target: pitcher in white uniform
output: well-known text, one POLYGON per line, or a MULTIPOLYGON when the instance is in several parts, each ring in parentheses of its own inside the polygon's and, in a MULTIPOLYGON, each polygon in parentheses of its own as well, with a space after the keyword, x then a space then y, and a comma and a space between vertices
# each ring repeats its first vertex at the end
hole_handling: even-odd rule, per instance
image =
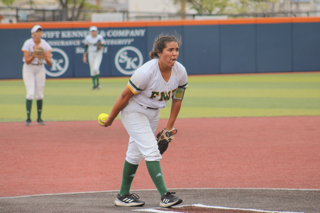
POLYGON ((23 60, 24 61, 23 68, 23 78, 27 93, 26 98, 26 103, 27 119, 25 123, 26 126, 30 126, 32 121, 31 120, 31 113, 32 101, 36 95, 37 105, 37 125, 43 125, 45 124, 41 117, 42 110, 43 106, 44 90, 46 77, 44 64, 46 63, 49 66, 51 66, 52 59, 51 58, 51 52, 52 48, 45 40, 41 39, 42 35, 42 27, 39 25, 34 25, 31 30, 32 37, 24 42, 22 49, 24 55, 23 60), (44 58, 35 57, 34 52, 34 47, 39 46, 44 49, 44 58))
POLYGON ((146 203, 139 199, 138 195, 130 192, 131 185, 141 159, 145 158, 146 166, 151 177, 161 196, 160 207, 169 207, 179 204, 183 201, 180 197, 175 196, 173 192, 169 192, 165 184, 160 164, 161 155, 159 151, 155 135, 159 120, 160 114, 160 109, 165 108, 166 102, 172 99, 172 104, 170 117, 166 127, 167 131, 172 129, 179 113, 181 106, 183 95, 175 95, 178 90, 179 94, 183 94, 188 85, 187 80, 187 73, 185 67, 177 61, 179 53, 180 40, 174 36, 159 36, 155 41, 153 49, 150 53, 150 60, 135 71, 121 95, 117 99, 110 114, 103 123, 105 127, 111 126, 113 121, 120 112, 121 120, 129 135, 130 135, 128 148, 123 169, 122 180, 120 191, 114 203, 117 206, 141 206, 146 203))
POLYGON ((93 90, 102 88, 99 82, 100 74, 100 66, 102 61, 103 55, 103 44, 104 46, 106 42, 104 39, 102 35, 98 34, 98 28, 95 26, 93 26, 89 28, 90 32, 90 34, 85 38, 83 42, 85 45, 85 51, 83 55, 83 62, 87 64, 87 51, 88 53, 89 62, 90 70, 90 74, 93 82, 93 86, 92 88, 93 90))

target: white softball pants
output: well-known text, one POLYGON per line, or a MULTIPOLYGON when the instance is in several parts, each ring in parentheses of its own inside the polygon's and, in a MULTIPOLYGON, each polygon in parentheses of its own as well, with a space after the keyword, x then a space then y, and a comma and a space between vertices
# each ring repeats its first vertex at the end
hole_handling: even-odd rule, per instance
POLYGON ((96 52, 89 52, 88 54, 90 70, 90 75, 93 76, 100 74, 100 69, 99 71, 101 63, 103 54, 102 50, 100 50, 96 52))
POLYGON ((146 161, 160 161, 162 157, 158 149, 157 140, 156 142, 155 133, 159 122, 160 114, 160 110, 146 109, 141 106, 133 101, 129 101, 128 105, 120 112, 121 120, 125 128, 130 136, 129 140, 128 149, 126 155, 126 161, 137 166, 144 157, 146 161))
POLYGON ((44 90, 46 77, 44 65, 34 65, 30 64, 28 65, 24 62, 23 69, 23 78, 26 89, 27 95, 26 94, 26 99, 30 100, 34 100, 34 95, 36 95, 36 100, 42 100, 44 97, 44 90))

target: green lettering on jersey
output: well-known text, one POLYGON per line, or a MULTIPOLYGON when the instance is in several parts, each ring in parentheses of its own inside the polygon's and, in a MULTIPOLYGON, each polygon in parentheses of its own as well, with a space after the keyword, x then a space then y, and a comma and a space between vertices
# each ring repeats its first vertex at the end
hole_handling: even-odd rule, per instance
POLYGON ((165 92, 161 92, 161 96, 159 100, 160 101, 164 101, 162 100, 168 101, 170 98, 171 91, 167 92, 169 93, 165 92))
POLYGON ((152 99, 156 98, 159 94, 159 93, 160 92, 152 91, 152 93, 150 97, 148 98, 152 99))

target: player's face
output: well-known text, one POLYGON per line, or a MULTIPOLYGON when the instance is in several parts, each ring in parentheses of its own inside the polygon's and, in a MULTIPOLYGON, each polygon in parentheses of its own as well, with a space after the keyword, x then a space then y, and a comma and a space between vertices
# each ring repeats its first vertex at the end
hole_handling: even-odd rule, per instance
POLYGON ((96 37, 97 35, 97 31, 91 31, 91 33, 92 37, 96 37))
POLYGON ((42 36, 42 29, 38 29, 34 34, 34 37, 38 39, 40 39, 42 36))
POLYGON ((167 46, 164 48, 162 53, 158 53, 159 57, 159 58, 161 61, 163 63, 168 66, 172 67, 177 59, 179 55, 179 46, 177 42, 169 42, 165 45, 167 46))

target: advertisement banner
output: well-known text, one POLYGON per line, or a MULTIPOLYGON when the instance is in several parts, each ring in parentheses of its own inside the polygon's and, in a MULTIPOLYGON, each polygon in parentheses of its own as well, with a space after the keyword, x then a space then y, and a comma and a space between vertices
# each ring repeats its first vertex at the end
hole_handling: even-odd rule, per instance
MULTIPOLYGON (((131 76, 135 69, 136 69, 144 63, 147 57, 146 48, 146 28, 99 28, 98 33, 103 36, 106 41, 106 44, 103 49, 103 56, 100 68, 100 77, 123 76, 131 76)), ((83 41, 88 34, 90 33, 88 29, 79 28, 77 29, 46 29, 43 33, 43 37, 52 47, 52 64, 50 67, 46 66, 47 74, 48 77, 90 77, 90 71, 89 64, 83 63, 84 46, 83 41)))
POLYGON ((147 45, 146 46, 147 29, 142 27, 136 28, 122 28, 106 29, 106 41, 109 48, 110 62, 111 76, 131 76, 135 70, 148 60, 147 45))

